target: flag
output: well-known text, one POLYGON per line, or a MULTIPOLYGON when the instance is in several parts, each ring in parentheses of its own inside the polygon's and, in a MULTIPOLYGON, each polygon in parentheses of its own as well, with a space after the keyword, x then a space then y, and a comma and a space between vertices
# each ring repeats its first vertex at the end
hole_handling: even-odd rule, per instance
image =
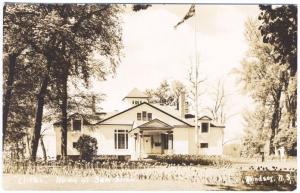
POLYGON ((192 5, 191 6, 188 12, 181 21, 177 23, 174 27, 175 29, 186 20, 194 16, 195 14, 195 5, 194 4, 192 5))

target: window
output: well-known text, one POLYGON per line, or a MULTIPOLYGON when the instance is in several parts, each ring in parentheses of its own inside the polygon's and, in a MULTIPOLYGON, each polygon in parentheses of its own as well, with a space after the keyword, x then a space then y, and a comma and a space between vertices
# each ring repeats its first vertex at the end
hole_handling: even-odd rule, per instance
POLYGON ((138 105, 139 103, 139 101, 135 101, 135 104, 138 105))
POLYGON ((173 149, 173 134, 162 134, 162 145, 163 149, 173 149))
POLYGON ((173 149, 173 134, 169 134, 168 137, 168 149, 173 149))
POLYGON ((133 106, 135 103, 133 100, 132 102, 133 106))
POLYGON ((141 120, 141 113, 137 113, 137 120, 141 120))
POLYGON ((151 121, 152 119, 152 113, 148 113, 148 121, 151 121))
POLYGON ((147 112, 145 111, 142 112, 142 117, 143 121, 146 121, 147 117, 147 112))
POLYGON ((208 128, 209 130, 208 126, 209 127, 208 123, 201 123, 201 132, 204 133, 208 133, 208 128))
POLYGON ((128 130, 115 130, 114 137, 115 145, 115 149, 128 149, 128 130))
POLYGON ((73 130, 76 131, 80 131, 81 129, 81 120, 73 120, 73 130))
POLYGON ((77 142, 73 142, 73 147, 74 149, 77 145, 77 142))
POLYGON ((208 148, 208 143, 200 143, 200 148, 208 148))

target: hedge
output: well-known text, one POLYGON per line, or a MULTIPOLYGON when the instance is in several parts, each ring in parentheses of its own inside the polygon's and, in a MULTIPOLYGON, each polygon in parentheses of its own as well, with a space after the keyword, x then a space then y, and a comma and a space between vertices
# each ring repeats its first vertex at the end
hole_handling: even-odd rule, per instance
POLYGON ((186 155, 176 154, 174 155, 149 155, 148 158, 155 160, 159 162, 171 164, 182 165, 217 165, 222 166, 227 165, 231 165, 231 161, 225 159, 220 156, 216 156, 198 155, 186 155))

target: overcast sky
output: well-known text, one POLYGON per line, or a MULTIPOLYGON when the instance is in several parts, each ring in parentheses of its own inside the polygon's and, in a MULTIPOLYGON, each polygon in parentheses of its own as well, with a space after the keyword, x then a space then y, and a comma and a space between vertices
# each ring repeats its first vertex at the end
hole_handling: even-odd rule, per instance
MULTIPOLYGON (((154 5, 146 10, 138 12, 126 11, 123 16, 123 34, 124 48, 123 52, 124 56, 114 78, 110 78, 105 82, 94 82, 92 90, 107 94, 106 100, 101 106, 106 111, 110 111, 123 109, 124 105, 122 99, 131 89, 135 87, 141 90, 158 87, 163 80, 179 80, 186 83, 191 62, 195 57, 195 19, 197 32, 196 37, 198 54, 200 57, 200 69, 202 76, 207 78, 205 82, 200 89, 205 93, 210 93, 212 89, 217 83, 219 79, 225 81, 227 93, 230 93, 227 99, 227 114, 239 114, 229 119, 226 124, 226 138, 233 138, 242 134, 242 123, 241 112, 249 103, 249 99, 245 96, 241 95, 236 84, 237 76, 231 73, 234 68, 239 68, 241 59, 245 56, 248 46, 244 36, 244 24, 248 17, 257 17, 259 13, 258 6, 254 5, 196 5, 196 17, 191 18, 181 25, 175 30, 174 25, 180 21, 189 9, 190 5, 154 5)), ((199 101, 202 108, 209 105, 211 98, 209 94, 204 94, 199 101)))

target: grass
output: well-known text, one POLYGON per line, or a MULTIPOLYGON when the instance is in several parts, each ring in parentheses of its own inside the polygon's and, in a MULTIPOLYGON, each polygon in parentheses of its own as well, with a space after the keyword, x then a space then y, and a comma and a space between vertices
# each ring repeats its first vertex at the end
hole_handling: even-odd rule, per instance
POLYGON ((271 165, 275 163, 264 163, 260 165, 248 164, 244 162, 234 163, 229 167, 222 165, 217 166, 191 165, 175 164, 156 161, 148 162, 141 161, 137 162, 106 161, 90 163, 84 162, 76 162, 70 161, 65 164, 61 162, 52 161, 46 162, 38 162, 32 163, 27 161, 23 162, 11 161, 5 163, 3 168, 4 174, 4 179, 7 189, 22 189, 39 188, 45 190, 52 189, 56 191, 58 187, 62 187, 67 190, 84 190, 88 189, 97 190, 116 190, 115 186, 119 187, 118 191, 123 189, 138 190, 171 190, 258 190, 288 190, 292 190, 296 188, 296 174, 295 163, 287 163, 292 167, 279 167, 280 162, 276 165, 271 165), (260 182, 249 184, 245 183, 245 176, 255 177, 272 175, 277 179, 279 173, 288 174, 294 179, 291 181, 274 181, 273 184, 268 182, 260 182), (12 182, 20 182, 25 181, 25 183, 18 183, 14 186, 12 182), (80 181, 84 179, 88 179, 84 184, 80 181), (151 189, 150 184, 158 184, 151 189), (34 178, 45 179, 40 182, 34 178), (177 185, 169 186, 170 182, 177 185))

